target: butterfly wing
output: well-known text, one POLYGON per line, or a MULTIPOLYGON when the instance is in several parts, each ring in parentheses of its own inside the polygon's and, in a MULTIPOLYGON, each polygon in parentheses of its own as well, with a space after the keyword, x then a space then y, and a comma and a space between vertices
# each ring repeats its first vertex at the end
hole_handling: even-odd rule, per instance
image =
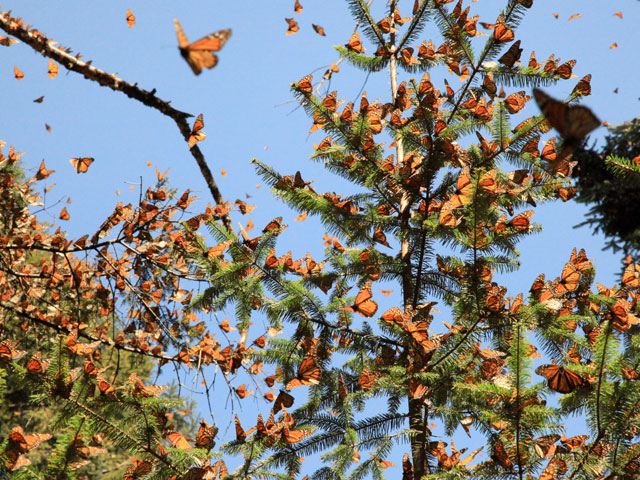
POLYGON ((561 276, 561 280, 557 286, 556 292, 560 294, 563 293, 576 290, 578 288, 579 282, 581 278, 581 274, 576 268, 572 262, 568 262, 563 269, 561 276))
POLYGON ((225 29, 213 33, 202 38, 189 45, 188 48, 190 51, 201 50, 213 51, 217 51, 221 50, 226 43, 226 41, 230 38, 232 33, 230 29, 225 29))
POLYGON ((541 111, 552 127, 556 129, 561 135, 565 136, 566 132, 566 122, 568 106, 562 102, 556 100, 551 97, 541 90, 537 89, 533 90, 534 97, 541 111))
POLYGON ((299 368, 297 377, 291 380, 286 386, 287 391, 299 386, 310 385, 315 385, 319 383, 321 373, 321 369, 317 365, 313 356, 308 355, 303 360, 299 368))
POLYGON ((86 173, 89 167, 93 162, 95 158, 89 157, 80 157, 78 158, 74 158, 70 159, 70 162, 75 169, 77 173, 86 173))
POLYGON ((364 316, 369 318, 373 316, 377 310, 378 306, 376 302, 372 300, 372 293, 370 283, 367 283, 360 291, 356 297, 355 302, 352 306, 342 308, 346 310, 356 313, 356 312, 364 316))
POLYGON ((174 25, 176 32, 178 40, 178 44, 180 49, 186 48, 189 46, 189 42, 185 34, 184 33, 180 23, 178 19, 174 19, 174 25))
POLYGON ((174 19, 174 24, 177 36, 180 53, 190 66, 195 75, 199 75, 204 68, 212 68, 216 66, 218 62, 218 57, 213 52, 221 49, 231 35, 231 30, 227 29, 215 32, 190 44, 186 36, 183 31, 178 19, 174 19))
POLYGON ((565 394, 570 393, 576 389, 589 386, 589 382, 584 378, 575 372, 554 364, 552 365, 544 365, 537 368, 536 373, 547 379, 547 383, 549 388, 557 392, 565 394))
POLYGON ((601 123, 600 121, 589 108, 582 106, 574 106, 569 108, 567 122, 567 137, 580 140, 593 130, 599 127, 601 123))
POLYGON ((541 111, 550 124, 554 128, 565 138, 565 142, 574 144, 579 142, 589 133, 600 125, 600 120, 595 116, 591 110, 583 106, 570 106, 560 101, 554 99, 539 89, 533 89, 534 97, 541 111))

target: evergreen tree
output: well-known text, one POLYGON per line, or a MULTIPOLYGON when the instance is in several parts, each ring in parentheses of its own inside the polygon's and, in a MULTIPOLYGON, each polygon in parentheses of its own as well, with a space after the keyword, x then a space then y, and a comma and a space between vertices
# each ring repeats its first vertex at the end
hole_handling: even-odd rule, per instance
MULTIPOLYGON (((631 479, 639 476, 640 348, 637 332, 640 266, 629 264, 618 287, 591 286, 596 272, 584 251, 573 250, 557 279, 536 278, 528 292, 509 292, 494 276, 518 268, 517 241, 541 229, 531 221, 537 203, 573 197, 573 150, 587 129, 579 123, 588 110, 571 105, 590 92, 589 75, 578 82, 567 104, 536 94, 546 116, 518 117, 531 97, 522 88, 545 86, 571 77, 575 62, 520 60, 524 47, 514 34, 533 0, 507 0, 485 38, 478 35, 479 18, 460 0, 418 0, 409 6, 393 0, 375 12, 362 0, 347 0, 359 28, 338 52, 354 67, 389 80, 392 92, 385 100, 341 104, 337 91, 323 94, 308 74, 291 88, 312 119, 312 129, 328 133, 311 156, 350 184, 349 192, 319 192, 298 172, 286 175, 256 160, 257 171, 287 205, 320 218, 329 231, 323 260, 276 253, 283 219, 275 218, 254 238, 232 232, 229 212, 196 143, 204 138, 202 115, 188 128, 185 115, 151 93, 75 58, 8 13, 0 15, 2 29, 62 64, 173 117, 198 163, 218 205, 187 219, 186 210, 194 197, 169 190, 158 172, 159 185, 142 194, 138 205, 118 205, 96 233, 68 241, 63 230, 47 231, 27 208, 39 201, 31 185, 53 173, 43 163, 34 178, 24 183, 16 178, 17 153, 1 156, 0 249, 0 393, 11 389, 6 380, 18 378, 29 389, 33 406, 57 411, 55 424, 40 432, 16 420, 0 443, 0 469, 15 478, 79 478, 99 468, 102 438, 133 457, 123 478, 200 479, 298 478, 333 479, 383 478, 386 469, 402 461, 403 480, 456 478, 631 479), (116 359, 123 352, 202 375, 205 392, 210 396, 217 376, 234 400, 250 395, 247 384, 259 381, 279 390, 266 393, 270 408, 248 422, 235 416, 235 440, 215 448, 218 430, 203 421, 194 439, 172 419, 172 411, 181 407, 156 386, 143 383, 144 365, 123 379, 116 359), (228 336, 219 342, 195 313, 233 311, 235 320, 218 324, 228 336), (394 282, 401 292, 394 307, 378 313, 376 282, 394 282), (39 444, 52 441, 45 466, 28 465, 39 444), (564 436, 570 417, 584 418, 583 435, 564 436), (430 77, 430 70, 447 72, 457 90, 430 77), (452 438, 457 430, 469 433, 468 445, 456 447, 452 438), (302 461, 313 454, 323 461, 314 473, 302 461), (540 142, 552 125, 566 137, 540 142), (216 243, 212 247, 198 230, 204 225, 216 243), (207 286, 192 296, 193 281, 207 286)), ((235 206, 243 214, 249 207, 237 200, 235 206)))
MULTIPOLYGON (((28 206, 38 205, 39 196, 32 189, 32 185, 53 173, 43 163, 34 177, 26 181, 19 163, 20 154, 11 148, 5 157, 0 145, 0 175, 3 180, 0 195, 1 276, 0 349, 0 475, 11 473, 11 478, 47 479, 96 478, 121 478, 136 471, 130 464, 130 455, 151 456, 155 461, 141 460, 141 471, 150 470, 155 463, 165 463, 164 477, 187 470, 192 463, 192 454, 156 452, 165 437, 173 444, 174 436, 196 433, 192 415, 173 415, 185 406, 174 388, 144 385, 152 371, 151 358, 173 359, 162 352, 162 343, 154 347, 151 323, 136 323, 135 317, 125 325, 115 308, 117 300, 101 280, 105 277, 133 278, 123 272, 80 257, 79 253, 100 248, 104 259, 117 262, 97 239, 87 248, 87 236, 72 242, 58 229, 52 233, 49 227, 38 222, 28 206), (119 332, 115 340, 109 338, 110 327, 119 332)), ((115 226, 121 221, 128 222, 128 233, 151 241, 152 226, 139 223, 139 212, 134 209, 128 214, 119 206, 120 218, 111 218, 103 227, 115 226)), ((137 257, 136 268, 140 283, 148 282, 151 273, 141 257, 137 257)), ((140 302, 129 299, 129 305, 139 313, 140 302)), ((163 277, 155 271, 156 280, 163 277)))
POLYGON ((608 238, 607 247, 615 251, 621 251, 625 256, 629 255, 637 261, 640 255, 640 220, 636 212, 637 206, 640 202, 640 120, 636 119, 618 126, 609 127, 610 133, 605 138, 605 144, 599 148, 583 148, 578 150, 574 156, 578 163, 573 173, 580 191, 576 201, 591 205, 587 219, 583 224, 591 225, 595 231, 600 231, 608 238))
MULTIPOLYGON (((298 211, 318 216, 331 233, 322 262, 310 255, 294 261, 291 254, 276 255, 276 237, 284 228, 279 217, 265 227, 261 236, 238 238, 215 222, 208 225, 219 243, 216 258, 195 257, 212 286, 195 298, 192 306, 218 310, 234 305, 238 329, 245 339, 256 311, 265 314, 276 336, 252 355, 276 371, 267 381, 282 387, 268 416, 258 416, 255 426, 246 431, 236 417, 237 439, 224 447, 226 453, 242 453, 243 462, 232 478, 296 478, 300 472, 316 479, 383 478, 383 470, 399 460, 390 457, 394 444, 410 444, 402 462, 404 480, 455 478, 635 478, 638 470, 638 365, 637 318, 638 266, 629 265, 619 288, 591 290, 595 271, 584 251, 573 250, 559 277, 549 282, 540 275, 528 291, 511 294, 493 276, 518 268, 517 241, 541 228, 532 222, 532 206, 559 198, 565 201, 577 193, 570 180, 573 148, 585 131, 580 114, 565 114, 572 106, 553 100, 549 122, 568 135, 564 142, 551 137, 540 147, 541 136, 551 128, 544 117, 517 118, 530 96, 513 88, 545 86, 570 77, 575 61, 519 61, 524 47, 514 35, 532 0, 510 0, 489 28, 489 36, 476 51, 478 17, 470 17, 470 7, 444 0, 415 2, 410 18, 405 5, 391 0, 384 11, 373 12, 363 0, 349 0, 348 4, 360 29, 339 52, 351 65, 374 75, 388 75, 392 91, 387 101, 370 102, 364 92, 358 106, 347 101, 341 109, 338 91, 321 96, 310 74, 291 86, 313 121, 312 129, 328 132, 311 157, 352 184, 357 193, 318 192, 299 173, 284 175, 256 160, 257 171, 283 201, 298 211), (397 282, 402 296, 397 306, 377 316, 374 283, 381 280, 397 282), (455 91, 447 81, 437 88, 428 71, 444 67, 463 84, 455 91), (586 419, 585 435, 564 437, 568 417, 580 414, 586 419), (470 453, 443 439, 460 428, 470 434, 470 453), (319 453, 324 466, 314 473, 306 470, 300 458, 319 453), (540 345, 547 362, 534 370, 534 359, 541 356, 534 344, 540 345), (422 39, 436 27, 444 42, 422 39), (437 304, 450 308, 450 317, 433 314, 437 304), (307 395, 297 393, 300 386, 309 386, 307 395), (442 425, 442 431, 432 432, 430 424, 442 425)), ((577 83, 569 103, 590 93, 589 75, 577 83)))

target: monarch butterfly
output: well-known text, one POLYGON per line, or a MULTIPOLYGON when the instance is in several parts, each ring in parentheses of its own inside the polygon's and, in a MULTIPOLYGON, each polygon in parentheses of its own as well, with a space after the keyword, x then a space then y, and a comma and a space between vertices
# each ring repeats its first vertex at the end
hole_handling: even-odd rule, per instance
POLYGON ((278 230, 282 227, 281 223, 282 221, 282 217, 277 217, 268 223, 263 229, 263 233, 266 233, 274 230, 278 230))
POLYGON ((375 373, 370 372, 369 367, 365 367, 362 372, 358 380, 359 386, 364 390, 370 389, 373 385, 376 377, 375 373))
POLYGON ((370 285, 370 282, 367 282, 357 295, 354 304, 347 307, 343 307, 343 310, 345 310, 360 314, 366 317, 372 317, 376 313, 378 306, 376 302, 372 300, 372 293, 370 285))
POLYGON ((326 36, 325 32, 323 27, 319 25, 312 24, 312 27, 317 34, 322 36, 326 36))
POLYGON ((237 441, 239 441, 243 442, 246 438, 247 434, 241 425, 240 421, 237 415, 235 417, 235 423, 236 437, 237 441))
POLYGON ((554 297, 555 293, 550 286, 549 282, 545 282, 544 274, 540 274, 535 280, 530 289, 533 298, 538 302, 544 302, 549 299, 554 297))
POLYGON ((565 264, 562 272, 560 281, 555 285, 555 293, 559 295, 568 292, 576 290, 578 288, 579 282, 582 276, 580 272, 573 263, 569 262, 565 264))
POLYGON ((504 22, 501 18, 499 18, 494 30, 494 38, 496 42, 501 43, 512 41, 514 38, 514 33, 504 22))
POLYGON ((561 442, 563 446, 570 450, 574 450, 575 449, 584 447, 587 439, 589 439, 589 435, 581 435, 567 438, 563 433, 561 437, 561 442))
POLYGON ((203 114, 199 114, 194 123, 188 141, 188 145, 191 149, 196 143, 205 139, 207 135, 202 130, 204 127, 203 114))
POLYGON ((507 224, 510 227, 514 228, 516 232, 529 231, 530 227, 530 221, 534 213, 532 209, 519 214, 510 220, 507 224))
POLYGON ((218 432, 218 428, 214 426, 210 426, 204 419, 201 421, 199 429, 196 436, 195 443, 196 448, 206 448, 209 452, 215 445, 215 437, 218 432))
POLYGON ((49 363, 48 361, 43 361, 42 359, 41 352, 37 352, 27 363, 26 367, 29 373, 36 375, 42 374, 46 370, 49 363))
POLYGON ((90 157, 83 157, 79 158, 70 158, 70 162, 75 169, 77 173, 86 173, 90 165, 94 162, 94 158, 90 157))
POLYGON ((19 426, 15 426, 8 435, 9 443, 9 447, 17 449, 20 453, 24 453, 36 447, 40 442, 48 440, 53 436, 50 434, 43 433, 37 434, 25 434, 23 428, 19 426))
POLYGON ((311 93, 313 89, 312 82, 312 75, 306 75, 297 83, 296 88, 300 91, 304 93, 311 93))
POLYGON ((535 99, 539 107, 546 119, 565 139, 565 145, 576 145, 590 132, 600 126, 601 122, 593 113, 589 108, 580 105, 570 106, 551 97, 539 89, 534 89, 533 92, 535 99))
POLYGON ((281 407, 289 408, 293 405, 294 401, 294 397, 286 392, 281 390, 275 400, 273 408, 274 413, 278 413, 283 408, 281 407))
POLYGON ((312 434, 312 430, 304 429, 292 430, 285 424, 282 429, 281 436, 282 440, 283 440, 288 444, 292 444, 297 443, 301 441, 306 437, 312 434))
POLYGON ((537 455, 541 458, 550 458, 554 456, 557 447, 555 444, 562 436, 555 434, 550 434, 537 438, 534 443, 534 449, 537 455))
POLYGON ((310 355, 305 357, 300 365, 297 376, 287 383, 286 387, 287 391, 299 386, 310 385, 315 385, 319 383, 320 379, 321 369, 316 365, 314 357, 310 355))
POLYGON ((640 286, 640 266, 633 264, 629 264, 625 270, 622 277, 622 285, 632 288, 636 288, 640 286))
POLYGON ((439 224, 442 225, 454 228, 461 223, 463 217, 456 217, 454 212, 454 208, 450 202, 442 204, 440 211, 439 218, 439 224))
POLYGON ((27 353, 26 351, 22 351, 15 348, 17 344, 9 339, 0 342, 0 361, 4 362, 13 360, 21 357, 27 353))
POLYGON ((520 39, 512 44, 510 48, 498 59, 498 62, 504 65, 508 68, 512 68, 517 61, 519 60, 523 50, 520 46, 521 42, 520 39))
POLYGON ((176 448, 187 451, 192 448, 188 441, 184 435, 178 432, 171 432, 166 437, 169 442, 173 448, 176 448))
POLYGON ((570 60, 561 65, 555 69, 554 74, 559 76, 564 79, 568 79, 571 78, 572 70, 576 63, 576 60, 570 60))
POLYGON ((490 457, 495 463, 501 466, 505 469, 510 470, 513 468, 513 464, 505 447, 503 442, 498 438, 494 441, 493 451, 490 457))
POLYGON ((588 380, 573 371, 558 365, 554 362, 549 365, 542 365, 536 369, 536 373, 546 378, 548 387, 553 390, 563 394, 570 393, 579 388, 588 387, 590 384, 588 380))
POLYGON ((581 249, 578 253, 576 248, 574 247, 572 251, 570 259, 571 263, 575 266, 578 271, 582 273, 590 269, 591 265, 591 261, 588 258, 584 249, 581 249))
POLYGON ((449 203, 454 207, 463 206, 471 203, 473 198, 474 188, 470 174, 469 168, 465 167, 460 173, 457 180, 455 194, 450 198, 449 203))
POLYGON ((231 30, 227 29, 218 31, 204 37, 190 44, 186 36, 183 31, 178 19, 174 19, 174 23, 177 36, 180 53, 190 66, 195 75, 199 75, 204 67, 210 69, 217 65, 218 61, 218 57, 213 52, 221 50, 231 35, 231 30))
POLYGON ((354 32, 351 37, 349 41, 345 46, 348 50, 354 51, 358 53, 364 53, 365 49, 363 47, 359 37, 359 32, 354 32))
POLYGON ((133 465, 129 466, 126 471, 124 475, 123 480, 135 480, 151 472, 153 467, 151 463, 147 460, 142 461, 132 458, 133 465))
POLYGON ((299 31, 299 27, 297 21, 293 18, 284 18, 288 25, 288 28, 286 32, 286 35, 290 35, 295 33, 299 31))
POLYGON ((587 96, 591 94, 591 88, 590 83, 592 76, 590 73, 581 79, 576 85, 573 90, 571 94, 573 96, 587 96))
POLYGON ((636 370, 630 368, 622 367, 622 375, 623 379, 628 380, 639 380, 640 378, 640 373, 636 370))

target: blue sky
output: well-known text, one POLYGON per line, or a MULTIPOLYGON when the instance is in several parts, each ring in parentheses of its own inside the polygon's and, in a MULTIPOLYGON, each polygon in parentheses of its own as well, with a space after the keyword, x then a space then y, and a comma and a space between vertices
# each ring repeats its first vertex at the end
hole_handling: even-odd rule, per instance
MULTIPOLYGON (((316 191, 337 191, 343 184, 308 159, 323 133, 307 134, 312 121, 292 101, 288 85, 314 70, 316 80, 339 56, 331 46, 347 43, 354 25, 344 2, 333 0, 300 0, 305 9, 298 15, 293 12, 293 0, 234 2, 211 1, 173 2, 89 2, 83 1, 5 0, 2 6, 57 41, 93 61, 93 65, 157 93, 176 108, 196 115, 203 112, 207 138, 200 146, 226 199, 240 198, 258 206, 251 218, 258 227, 279 214, 290 227, 283 235, 278 251, 294 250, 294 258, 303 257, 307 251, 321 256, 323 227, 312 219, 294 223, 296 214, 273 199, 254 172, 249 160, 255 157, 288 175, 300 170, 306 180, 314 179, 316 191), (196 77, 178 53, 173 23, 177 16, 191 42, 218 29, 231 28, 234 34, 219 55, 219 66, 196 77), (285 17, 295 17, 301 27, 298 34, 287 36, 285 17), (138 22, 129 30, 124 19, 127 8, 131 8, 138 22), (322 25, 328 36, 320 37, 311 29, 311 23, 322 25)), ((147 107, 62 69, 53 81, 47 75, 47 60, 21 43, 8 48, 0 47, 0 138, 24 153, 25 167, 36 170, 42 159, 57 172, 45 181, 58 184, 45 197, 52 214, 42 213, 42 221, 58 222, 57 215, 65 204, 72 220, 62 223, 73 238, 95 231, 118 201, 137 203, 141 178, 144 190, 155 182, 155 168, 168 171, 172 188, 197 190, 202 198, 200 209, 211 199, 197 168, 173 122, 147 107), (88 155, 97 159, 86 175, 76 175, 68 158, 88 155), (14 64, 24 72, 25 78, 18 82, 13 75, 14 64), (31 102, 41 95, 46 96, 41 104, 31 102), (53 127, 51 134, 45 130, 45 122, 53 127)), ((539 61, 555 54, 565 60, 576 58, 576 78, 546 89, 557 98, 568 95, 579 78, 591 72, 593 95, 584 101, 600 118, 613 125, 637 117, 640 105, 637 81, 640 75, 637 59, 639 2, 617 0, 600 2, 534 0, 534 5, 516 33, 524 48, 524 62, 533 48, 539 61), (580 13, 582 17, 568 21, 569 16, 580 13), (623 19, 613 15, 621 10, 623 19)), ((586 228, 571 228, 583 220, 586 208, 572 202, 551 204, 538 208, 533 219, 546 228, 541 234, 531 236, 520 244, 522 268, 503 278, 511 294, 526 292, 539 272, 553 278, 559 274, 573 247, 585 248, 598 270, 597 280, 610 286, 619 268, 619 258, 601 250, 605 241, 586 228)), ((370 100, 390 95, 387 75, 370 76, 343 63, 329 86, 343 98, 353 101, 364 86, 370 100)), ((494 23, 501 1, 464 2, 487 23, 494 23)), ((404 1, 403 15, 409 17, 412 1, 404 1)), ((606 132, 601 127, 591 138, 598 139, 606 132)), ((425 39, 435 33, 431 26, 423 34, 425 39)), ((233 221, 246 223, 247 217, 237 216, 233 221)))

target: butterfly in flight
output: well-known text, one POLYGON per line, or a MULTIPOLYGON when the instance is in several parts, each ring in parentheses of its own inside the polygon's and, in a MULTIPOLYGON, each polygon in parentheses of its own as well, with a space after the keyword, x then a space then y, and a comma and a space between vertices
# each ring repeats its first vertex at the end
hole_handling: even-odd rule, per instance
POLYGON ((231 35, 231 30, 227 29, 218 31, 204 37, 190 44, 178 20, 174 19, 175 28, 178 39, 178 44, 180 53, 190 66, 195 75, 199 75, 203 68, 212 68, 216 66, 218 62, 218 58, 213 52, 221 50, 231 35))
POLYGON ((578 105, 571 106, 566 104, 551 97, 544 92, 538 89, 533 90, 534 97, 540 109, 548 122, 564 137, 565 145, 572 146, 579 144, 586 135, 601 125, 601 121, 597 118, 589 108, 578 105))

